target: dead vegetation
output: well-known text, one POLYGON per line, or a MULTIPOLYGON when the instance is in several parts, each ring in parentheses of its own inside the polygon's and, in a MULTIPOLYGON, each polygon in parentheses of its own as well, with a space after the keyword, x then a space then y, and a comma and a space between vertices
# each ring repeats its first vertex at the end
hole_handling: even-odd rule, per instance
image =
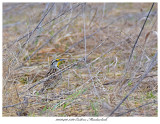
POLYGON ((157 84, 157 34, 157 4, 154 5, 152 10, 141 34, 131 57, 131 52, 133 48, 152 4, 150 3, 128 3, 126 4, 118 3, 35 3, 4 3, 3 6, 3 116, 79 116, 153 116, 157 116, 157 84), (43 78, 48 70, 51 59, 62 58, 67 60, 60 65, 63 73, 63 77, 58 86, 54 89, 48 91, 43 94, 38 94, 37 90, 41 89, 42 85, 47 78, 43 78), (130 56, 130 62, 128 62, 130 56))

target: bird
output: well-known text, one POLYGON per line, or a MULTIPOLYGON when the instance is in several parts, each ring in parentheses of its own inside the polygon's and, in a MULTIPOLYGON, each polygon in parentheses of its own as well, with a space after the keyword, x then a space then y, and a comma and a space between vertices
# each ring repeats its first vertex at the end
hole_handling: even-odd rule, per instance
MULTIPOLYGON (((53 75, 50 79, 43 83, 43 87, 39 92, 39 93, 43 93, 44 91, 48 89, 53 88, 57 85, 59 81, 62 77, 62 73, 61 73, 57 75, 53 75)), ((54 58, 51 62, 49 70, 45 76, 46 77, 47 77, 53 74, 56 74, 57 71, 60 71, 59 65, 63 62, 62 61, 66 60, 64 59, 55 59, 54 61, 54 58)))

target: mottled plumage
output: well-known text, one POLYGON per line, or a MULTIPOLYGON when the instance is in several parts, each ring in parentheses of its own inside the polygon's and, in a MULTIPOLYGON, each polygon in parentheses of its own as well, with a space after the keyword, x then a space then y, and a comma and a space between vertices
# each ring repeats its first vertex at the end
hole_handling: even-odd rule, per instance
POLYGON ((51 75, 52 73, 53 75, 53 77, 47 81, 45 83, 44 81, 43 87, 39 92, 41 93, 48 89, 53 88, 57 85, 59 81, 62 77, 62 74, 61 73, 57 75, 56 76, 56 72, 60 71, 59 66, 59 65, 61 62, 62 61, 65 59, 55 59, 57 60, 52 60, 49 71, 48 72, 45 77, 47 77, 51 75), (54 75, 55 73, 55 77, 54 75))

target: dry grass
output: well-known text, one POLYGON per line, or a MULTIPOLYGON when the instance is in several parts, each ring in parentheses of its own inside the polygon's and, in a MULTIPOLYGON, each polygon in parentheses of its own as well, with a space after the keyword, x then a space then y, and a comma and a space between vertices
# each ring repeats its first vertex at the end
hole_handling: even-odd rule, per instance
MULTIPOLYGON (((85 4, 81 3, 57 3, 53 4, 41 3, 17 3, 13 4, 4 2, 3 7, 3 108, 3 116, 90 116, 109 116, 114 109, 136 84, 145 73, 153 57, 157 51, 157 4, 155 4, 135 49, 129 66, 127 66, 128 60, 135 42, 150 8, 151 3, 129 3, 125 4, 115 3, 101 3, 97 4, 89 3, 85 4), (63 58, 67 60, 61 64, 61 69, 66 69, 63 73, 63 77, 59 84, 55 89, 45 92, 45 94, 38 94, 37 91, 42 87, 42 83, 28 90, 26 90, 38 82, 43 79, 49 67, 50 61, 57 58, 63 58), (75 63, 77 64, 67 69, 65 68, 75 63)), ((112 116, 157 116, 157 64, 144 78, 136 89, 121 105, 112 116)))

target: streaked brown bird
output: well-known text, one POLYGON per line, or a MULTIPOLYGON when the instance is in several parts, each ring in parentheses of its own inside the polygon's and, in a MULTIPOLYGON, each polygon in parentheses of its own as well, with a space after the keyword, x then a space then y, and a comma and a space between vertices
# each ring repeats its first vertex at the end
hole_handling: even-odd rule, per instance
POLYGON ((45 77, 47 77, 51 75, 52 74, 53 74, 54 76, 50 79, 48 81, 44 82, 43 87, 39 92, 39 93, 43 93, 44 91, 48 89, 53 88, 57 85, 59 81, 62 77, 62 73, 61 73, 57 75, 55 75, 54 74, 56 74, 57 71, 60 71, 59 65, 60 65, 63 60, 64 62, 64 59, 55 59, 57 60, 52 60, 51 63, 50 68, 48 72, 45 77))

